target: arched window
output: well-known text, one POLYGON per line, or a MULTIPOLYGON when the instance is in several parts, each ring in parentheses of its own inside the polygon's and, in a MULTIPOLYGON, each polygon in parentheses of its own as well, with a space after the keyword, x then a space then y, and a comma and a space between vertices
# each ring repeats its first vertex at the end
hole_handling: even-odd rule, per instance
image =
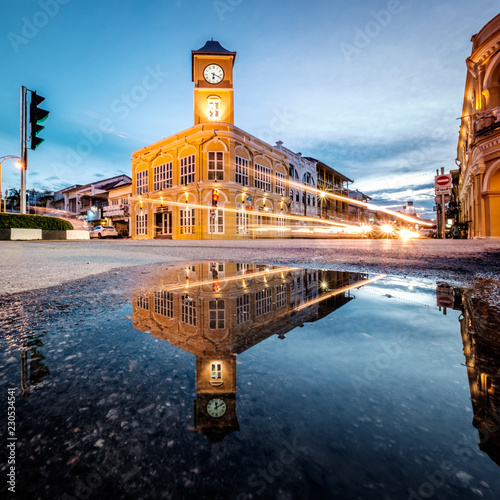
POLYGON ((212 120, 216 120, 220 119, 220 97, 216 96, 211 96, 207 98, 208 104, 208 119, 212 120))

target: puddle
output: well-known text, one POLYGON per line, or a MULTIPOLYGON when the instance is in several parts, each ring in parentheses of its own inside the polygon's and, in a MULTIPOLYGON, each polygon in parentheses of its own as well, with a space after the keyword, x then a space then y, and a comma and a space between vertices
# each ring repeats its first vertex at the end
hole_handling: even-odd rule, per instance
MULTIPOLYGON (((19 498, 233 498, 237 499, 264 498, 495 498, 500 488, 500 409, 497 390, 500 382, 500 321, 498 310, 470 290, 404 278, 328 270, 232 263, 197 263, 160 270, 120 281, 116 276, 84 280, 52 290, 2 298, 0 318, 1 331, 0 380, 7 408, 10 387, 15 394, 15 427, 2 428, 3 441, 16 444, 12 457, 8 448, 4 458, 14 459, 16 494, 19 498)), ((7 460, 2 460, 2 476, 10 471, 7 460)), ((4 481, 1 492, 8 492, 9 483, 4 481)))

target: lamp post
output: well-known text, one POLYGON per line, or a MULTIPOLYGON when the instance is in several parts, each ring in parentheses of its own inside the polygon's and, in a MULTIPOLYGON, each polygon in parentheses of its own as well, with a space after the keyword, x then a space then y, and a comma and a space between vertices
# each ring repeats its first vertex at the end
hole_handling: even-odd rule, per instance
POLYGON ((7 155, 0 157, 0 213, 2 210, 2 203, 1 205, 2 197, 2 192, 1 185, 2 175, 1 177, 2 171, 2 163, 7 160, 12 159, 16 159, 20 160, 20 158, 19 156, 11 155, 7 155))

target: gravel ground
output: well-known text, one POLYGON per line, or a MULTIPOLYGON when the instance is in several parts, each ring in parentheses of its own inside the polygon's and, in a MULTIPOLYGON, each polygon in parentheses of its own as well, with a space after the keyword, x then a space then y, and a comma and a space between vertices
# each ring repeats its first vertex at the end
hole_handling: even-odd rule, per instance
POLYGON ((401 240, 318 240, 294 239, 288 240, 109 240, 74 241, 0 242, 0 295, 46 288, 114 270, 122 273, 136 266, 159 263, 190 261, 230 261, 290 264, 302 267, 313 266, 343 270, 429 278, 465 285, 473 283, 478 277, 500 283, 500 239, 468 240, 412 240, 405 242, 401 240))

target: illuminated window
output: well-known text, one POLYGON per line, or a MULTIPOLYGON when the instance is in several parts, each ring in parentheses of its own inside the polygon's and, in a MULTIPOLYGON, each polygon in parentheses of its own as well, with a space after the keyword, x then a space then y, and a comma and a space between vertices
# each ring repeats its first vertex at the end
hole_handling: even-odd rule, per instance
POLYGON ((236 213, 236 233, 240 235, 247 235, 249 231, 248 229, 249 221, 249 216, 246 210, 242 208, 242 210, 236 213))
POLYGON ((196 305, 194 301, 187 295, 181 295, 181 322, 194 326, 196 326, 196 305))
POLYGON ((239 183, 244 186, 249 186, 249 160, 236 156, 235 159, 236 171, 236 175, 235 179, 237 183, 239 183))
POLYGON ((180 212, 180 234, 194 234, 195 222, 195 208, 188 208, 182 209, 181 207, 180 212))
POLYGON ((215 217, 209 216, 209 232, 212 234, 224 234, 224 211, 218 207, 217 209, 213 209, 215 212, 215 217))
POLYGON ((270 169, 259 164, 255 163, 255 187, 261 189, 265 191, 271 191, 271 171, 270 169))
POLYGON ((225 329, 225 307, 224 309, 225 301, 223 300, 209 300, 209 329, 225 329))
POLYGON ((169 292, 163 291, 159 291, 154 293, 154 309, 155 313, 159 314, 166 317, 173 318, 173 294, 169 292))
POLYGON ((278 194, 282 196, 285 196, 285 175, 281 173, 277 172, 276 173, 276 179, 275 190, 276 194, 278 194))
POLYGON ((171 187, 172 185, 172 162, 160 165, 154 167, 154 183, 153 190, 156 191, 171 187))
POLYGON ((268 288, 256 293, 256 317, 258 317, 268 313, 272 311, 272 288, 268 288))
POLYGON ((119 199, 116 199, 112 200, 112 206, 118 206, 120 201, 119 199))
POLYGON ((278 217, 277 218, 277 222, 278 228, 277 235, 281 236, 285 234, 285 217, 281 216, 280 216, 278 217))
POLYGON ((142 216, 139 212, 139 214, 136 214, 136 235, 147 235, 147 213, 143 213, 142 216))
POLYGON ((286 288, 286 284, 282 284, 277 287, 276 292, 277 293, 276 298, 277 307, 278 309, 284 307, 286 304, 287 295, 286 288))
POLYGON ((220 98, 216 96, 212 96, 208 98, 208 118, 214 120, 220 119, 220 98))
POLYGON ((222 363, 220 362, 211 362, 211 379, 214 380, 221 380, 222 378, 222 363))
POLYGON ((181 185, 186 185, 195 181, 195 154, 182 158, 180 162, 181 168, 180 170, 181 174, 181 185))
POLYGON ((208 152, 208 180, 223 180, 224 175, 224 171, 223 152, 208 152))
POLYGON ((241 324, 248 321, 250 318, 250 298, 248 294, 237 297, 237 307, 236 311, 237 319, 237 324, 241 324))
POLYGON ((137 172, 136 175, 136 194, 140 195, 148 192, 148 170, 142 170, 144 171, 137 172))

